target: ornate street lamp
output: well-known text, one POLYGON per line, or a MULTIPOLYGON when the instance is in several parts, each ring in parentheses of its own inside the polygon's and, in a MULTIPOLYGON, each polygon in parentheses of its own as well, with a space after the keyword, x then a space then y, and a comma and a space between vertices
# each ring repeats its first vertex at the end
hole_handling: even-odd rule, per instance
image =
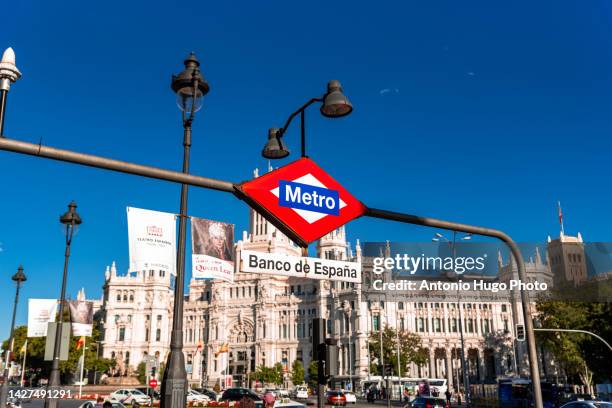
POLYGON ((22 76, 15 64, 15 54, 12 48, 8 47, 4 52, 0 61, 0 137, 3 137, 4 124, 4 120, 7 96, 10 89, 11 84, 17 81, 22 76))
MULTIPOLYGON (((16 291, 14 301, 14 305, 8 347, 5 357, 5 363, 3 376, 4 380, 0 392, 0 407, 6 406, 8 394, 8 387, 9 365, 12 358, 14 337, 14 331, 16 314, 17 304, 18 306, 19 293, 21 284, 27 280, 26 276, 23 271, 23 267, 20 265, 16 273, 12 276, 12 280, 16 282, 16 291)), ((26 368, 23 366, 22 370, 26 368)))
MULTIPOLYGON (((60 223, 65 226, 65 232, 66 236, 65 257, 62 282, 59 304, 59 314, 54 343, 53 357, 51 371, 49 379, 48 390, 51 391, 60 385, 60 376, 59 367, 64 308, 68 266, 72 239, 76 229, 82 222, 82 219, 76 211, 77 205, 72 200, 68 206, 68 211, 60 216, 60 223)), ((54 398, 47 398, 45 401, 45 408, 53 408, 57 407, 58 399, 54 398)))
MULTIPOLYGON (((167 363, 162 382, 160 407, 184 408, 186 404, 187 378, 183 350, 183 306, 185 266, 186 231, 188 185, 183 183, 181 187, 180 210, 180 217, 178 235, 177 264, 174 297, 173 319, 170 346, 170 352, 167 358, 167 363)), ((183 143, 184 149, 182 173, 189 174, 189 165, 191 141, 191 127, 197 111, 201 108, 203 98, 209 91, 209 86, 199 70, 200 64, 194 53, 191 53, 184 62, 185 68, 180 74, 172 76, 171 88, 177 94, 177 103, 182 112, 184 135, 183 143)))
POLYGON ((353 108, 350 102, 343 92, 340 82, 336 80, 333 80, 328 82, 326 94, 321 97, 311 99, 290 115, 282 129, 273 128, 268 131, 268 140, 262 151, 262 157, 269 159, 279 159, 289 156, 289 151, 281 140, 292 120, 300 113, 301 122, 301 149, 302 157, 306 157, 305 124, 305 110, 312 104, 316 102, 322 102, 320 109, 322 115, 329 118, 337 118, 346 116, 352 112, 353 108))

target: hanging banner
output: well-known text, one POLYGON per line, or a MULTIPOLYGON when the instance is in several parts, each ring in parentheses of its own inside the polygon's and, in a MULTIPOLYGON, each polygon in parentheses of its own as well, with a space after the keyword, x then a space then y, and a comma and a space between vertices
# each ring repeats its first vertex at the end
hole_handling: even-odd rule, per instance
POLYGON ((70 314, 72 325, 72 336, 92 336, 93 320, 93 302, 87 301, 71 300, 69 303, 70 314))
POLYGON ((192 241, 192 274, 195 279, 221 279, 229 282, 233 282, 234 263, 234 252, 233 248, 234 236, 234 225, 215 221, 191 217, 192 241))
POLYGON ((148 210, 131 207, 127 207, 129 246, 129 255, 130 261, 129 272, 148 270, 164 270, 175 276, 176 272, 176 223, 174 214, 148 210))
POLYGON ((307 257, 301 257, 255 251, 241 250, 240 269, 241 272, 267 274, 323 280, 361 283, 361 263, 317 258, 307 257))
POLYGON ((47 328, 49 322, 55 322, 58 303, 56 299, 29 299, 28 308, 28 318, 27 337, 43 337, 47 336, 47 328))

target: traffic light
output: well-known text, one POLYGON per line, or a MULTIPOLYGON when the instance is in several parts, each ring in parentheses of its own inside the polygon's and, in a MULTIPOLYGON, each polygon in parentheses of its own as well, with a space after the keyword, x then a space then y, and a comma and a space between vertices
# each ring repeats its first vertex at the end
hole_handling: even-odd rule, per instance
POLYGON ((525 341, 525 329, 524 325, 520 324, 517 324, 516 327, 516 340, 519 341, 525 341))
POLYGON ((325 375, 329 377, 330 376, 334 376, 338 375, 338 349, 337 345, 333 344, 329 344, 326 348, 325 369, 325 375))
POLYGON ((323 353, 320 357, 319 355, 320 345, 325 343, 326 333, 326 323, 325 319, 319 318, 314 318, 312 321, 312 332, 313 360, 322 360, 326 357, 323 353))

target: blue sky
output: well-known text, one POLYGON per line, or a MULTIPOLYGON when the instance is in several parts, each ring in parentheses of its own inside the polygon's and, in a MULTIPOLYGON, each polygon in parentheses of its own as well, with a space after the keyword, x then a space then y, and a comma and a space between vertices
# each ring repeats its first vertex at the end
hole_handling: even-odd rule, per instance
MULTIPOLYGON (((587 241, 610 240, 610 167, 612 124, 612 7, 608 1, 578 1, 458 2, 449 0, 432 2, 279 2, 195 2, 175 4, 156 2, 106 2, 97 6, 84 3, 15 2, 2 22, 0 48, 13 46, 23 78, 10 89, 4 134, 8 137, 177 170, 181 167, 181 122, 169 84, 171 74, 180 72, 185 55, 195 50, 211 88, 193 126, 192 173, 232 181, 247 180, 255 167, 267 167, 260 154, 269 127, 280 126, 289 114, 309 98, 323 94, 328 79, 339 79, 355 107, 352 115, 338 120, 323 119, 314 107, 307 113, 308 154, 367 205, 500 228, 519 241, 540 241, 559 232, 555 202, 563 202, 566 233, 581 232, 587 241)), ((58 219, 70 200, 76 200, 84 222, 74 242, 68 291, 73 297, 82 286, 90 297, 100 297, 104 267, 115 259, 121 271, 127 268, 127 238, 125 209, 127 205, 177 213, 180 186, 9 153, 0 152, 1 197, 0 204, 0 299, 0 337, 7 337, 14 288, 9 278, 22 263, 28 276, 22 299, 59 297, 64 242, 58 219)), ((191 188, 188 202, 191 215, 236 223, 238 233, 248 226, 248 208, 230 195, 191 188)), ((348 226, 349 237, 369 241, 429 241, 434 230, 360 219, 348 226)), ((286 136, 294 155, 273 165, 287 163, 300 153, 297 121, 286 136)), ((26 323, 26 301, 20 303, 17 323, 26 323)))

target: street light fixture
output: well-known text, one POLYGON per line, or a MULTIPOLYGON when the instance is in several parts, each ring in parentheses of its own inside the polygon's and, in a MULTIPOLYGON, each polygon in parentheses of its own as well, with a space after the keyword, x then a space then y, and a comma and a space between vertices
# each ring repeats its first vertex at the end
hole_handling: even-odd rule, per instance
MULTIPOLYGON (((180 206, 180 217, 178 235, 177 264, 174 297, 173 317, 170 348, 161 388, 160 408, 183 408, 186 404, 187 378, 183 350, 183 306, 185 266, 186 228, 188 193, 188 184, 183 183, 181 187, 180 206)), ((200 63, 192 51, 184 62, 185 68, 180 74, 172 76, 171 88, 177 94, 177 103, 182 112, 184 135, 183 143, 184 149, 182 173, 188 174, 191 142, 191 129, 195 114, 201 107, 203 98, 209 91, 209 86, 199 70, 200 63)))
POLYGON ((12 48, 8 47, 4 52, 0 61, 0 137, 3 137, 4 124, 4 120, 7 96, 10 89, 11 84, 17 81, 21 77, 21 73, 17 68, 15 64, 15 54, 12 48))
MULTIPOLYGON (((469 381, 465 356, 465 347, 463 326, 462 307, 460 292, 458 288, 457 292, 458 304, 457 302, 458 310, 458 315, 461 347, 460 354, 465 396, 466 400, 466 404, 469 408, 471 404, 469 381)), ((451 249, 453 261, 453 265, 455 265, 457 231, 453 231, 453 237, 451 241, 441 233, 436 233, 432 241, 437 242, 443 241, 449 243, 451 249)), ((469 240, 472 238, 472 234, 468 233, 461 237, 460 240, 469 240)), ((459 275, 456 275, 457 280, 459 280, 459 275)), ((456 387, 459 388, 459 382, 456 387)))
POLYGON ((316 102, 322 102, 320 109, 322 115, 329 118, 337 118, 346 116, 351 113, 353 109, 352 105, 348 99, 344 94, 340 82, 336 80, 332 80, 328 82, 326 94, 321 97, 311 99, 290 115, 282 129, 273 128, 269 130, 267 143, 262 151, 262 157, 269 159, 279 159, 289 156, 289 151, 283 143, 282 138, 291 122, 300 113, 301 127, 301 151, 302 157, 306 157, 305 124, 305 110, 311 105, 316 102))
MULTIPOLYGON (((66 236, 65 241, 65 256, 63 274, 59 306, 59 314, 56 332, 54 342, 53 358, 51 371, 49 379, 48 390, 52 390, 60 385, 60 376, 59 367, 61 343, 63 323, 63 317, 67 277, 69 258, 72 239, 76 229, 82 222, 82 219, 76 211, 77 206, 75 201, 71 201, 68 206, 68 210, 64 214, 60 216, 60 223, 65 226, 65 232, 66 236)), ((45 408, 57 408, 58 400, 54 398, 45 398, 45 408)), ((50 391, 47 395, 51 394, 50 391)))
MULTIPOLYGON (((23 267, 20 265, 17 270, 17 272, 12 276, 12 280, 16 283, 16 289, 10 334, 8 344, 8 348, 5 357, 4 373, 3 376, 4 380, 0 392, 0 407, 6 406, 8 394, 8 386, 9 366, 13 350, 14 334, 15 321, 20 289, 22 283, 26 281, 26 276, 23 271, 23 267)), ((22 367, 23 370, 26 367, 22 367)))

